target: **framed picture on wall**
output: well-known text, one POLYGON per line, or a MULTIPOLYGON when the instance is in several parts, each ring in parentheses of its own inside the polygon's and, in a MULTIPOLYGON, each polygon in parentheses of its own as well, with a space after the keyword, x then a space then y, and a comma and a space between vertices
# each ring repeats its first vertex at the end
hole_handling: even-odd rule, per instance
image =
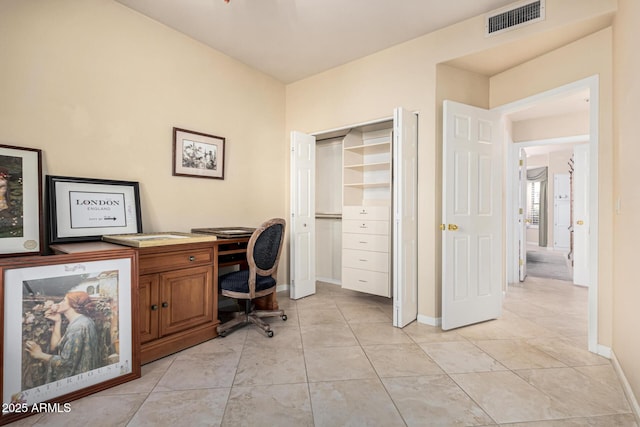
POLYGON ((49 235, 50 243, 61 243, 83 241, 100 241, 103 235, 142 233, 142 227, 140 205, 139 182, 55 176, 47 175, 46 180, 47 202, 49 218, 49 235))
POLYGON ((136 253, 128 248, 107 251, 39 257, 22 258, 12 264, 10 258, 0 261, 0 304, 2 311, 0 322, 3 338, 0 342, 2 412, 0 416, 0 425, 40 412, 42 402, 59 412, 69 412, 73 409, 70 401, 140 377, 139 324, 137 317, 138 301, 136 253))
POLYGON ((42 250, 42 199, 41 150, 37 149, 0 145, 0 256, 40 254, 42 250))
POLYGON ((225 138, 207 134, 173 127, 173 176, 186 176, 203 178, 224 179, 225 138))

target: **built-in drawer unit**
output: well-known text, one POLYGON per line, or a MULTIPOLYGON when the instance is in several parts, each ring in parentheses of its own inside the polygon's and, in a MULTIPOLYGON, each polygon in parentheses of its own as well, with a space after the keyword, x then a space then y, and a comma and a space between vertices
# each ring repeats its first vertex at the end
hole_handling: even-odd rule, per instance
POLYGON ((343 288, 389 297, 391 296, 391 291, 389 278, 390 266, 390 208, 386 206, 344 206, 342 229, 343 234, 342 251, 342 264, 343 268, 342 281, 343 288))

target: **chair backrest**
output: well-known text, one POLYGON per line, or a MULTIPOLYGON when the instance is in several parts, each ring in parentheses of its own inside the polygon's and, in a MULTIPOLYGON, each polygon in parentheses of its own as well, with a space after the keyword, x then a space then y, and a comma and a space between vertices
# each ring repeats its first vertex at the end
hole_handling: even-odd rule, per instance
POLYGON ((248 243, 247 250, 247 259, 250 269, 262 276, 271 276, 276 279, 279 258, 282 249, 285 231, 285 220, 280 218, 274 218, 264 222, 259 228, 257 228, 253 233, 248 243))

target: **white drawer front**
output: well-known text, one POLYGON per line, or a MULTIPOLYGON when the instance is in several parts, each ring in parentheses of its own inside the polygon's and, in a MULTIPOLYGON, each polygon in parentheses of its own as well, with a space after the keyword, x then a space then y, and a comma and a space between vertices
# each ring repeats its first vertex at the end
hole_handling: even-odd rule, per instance
POLYGON ((389 252, 390 249, 389 244, 389 236, 387 235, 359 234, 353 233, 343 233, 342 238, 342 243, 343 249, 351 249, 380 252, 389 252))
POLYGON ((379 220, 388 221, 390 217, 390 208, 385 206, 343 206, 343 210, 342 215, 343 219, 366 220, 379 220))
POLYGON ((343 252, 342 262, 344 267, 348 267, 366 270, 388 273, 389 271, 389 254, 385 252, 374 252, 348 249, 344 249, 343 252))
POLYGON ((388 273, 385 273, 348 268, 342 268, 342 287, 344 288, 386 297, 391 297, 391 287, 388 273))
POLYGON ((384 235, 389 235, 389 223, 388 221, 354 220, 343 220, 342 225, 342 229, 343 233, 373 234, 384 235))

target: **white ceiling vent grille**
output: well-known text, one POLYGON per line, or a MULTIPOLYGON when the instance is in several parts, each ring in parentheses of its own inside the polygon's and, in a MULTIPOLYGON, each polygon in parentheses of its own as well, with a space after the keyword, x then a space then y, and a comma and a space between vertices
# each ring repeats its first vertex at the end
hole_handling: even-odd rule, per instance
POLYGON ((539 0, 533 1, 530 0, 526 1, 521 1, 505 8, 501 8, 486 15, 486 25, 485 36, 492 36, 500 33, 518 28, 525 25, 540 21, 545 19, 545 0, 539 0))

